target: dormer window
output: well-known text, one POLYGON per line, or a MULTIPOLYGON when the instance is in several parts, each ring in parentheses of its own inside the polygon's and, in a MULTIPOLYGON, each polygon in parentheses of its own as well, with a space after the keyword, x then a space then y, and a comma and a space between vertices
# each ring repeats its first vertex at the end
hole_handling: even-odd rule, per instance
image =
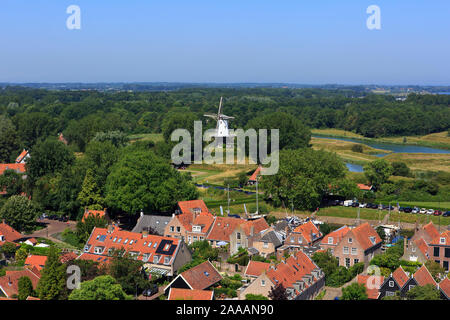
POLYGON ((440 244, 445 244, 446 242, 446 238, 442 237, 440 239, 440 244))
POLYGON ((156 248, 157 246, 157 242, 155 242, 153 246, 153 248, 156 248))
POLYGON ((124 244, 127 244, 128 240, 128 239, 129 238, 125 239, 124 244))
POLYGON ((148 247, 151 247, 152 246, 152 242, 149 242, 148 245, 148 247))
POLYGON ((193 213, 197 214, 201 213, 201 208, 193 208, 193 213))
POLYGON ((197 226, 193 226, 192 229, 193 232, 201 232, 201 226, 195 225, 197 226))
POLYGON ((171 257, 165 257, 164 260, 164 264, 169 264, 170 262, 171 257))
POLYGON ((348 238, 348 243, 352 243, 353 242, 352 238, 348 238))
POLYGON ((154 264, 158 263, 160 257, 156 255, 155 255, 153 259, 153 263, 156 263, 154 264))
POLYGON ((143 261, 146 262, 148 261, 151 255, 151 253, 146 253, 144 254, 143 255, 143 261))
POLYGON ((333 237, 329 237, 328 240, 328 244, 333 244, 333 237))
POLYGON ((371 235, 370 240, 372 243, 373 244, 377 243, 376 242, 376 239, 373 235, 372 237, 371 235))
POLYGON ((95 247, 94 250, 94 254, 102 254, 104 250, 104 247, 95 247))
POLYGON ((90 250, 91 246, 92 245, 87 244, 89 245, 87 245, 84 247, 84 251, 87 252, 90 250))

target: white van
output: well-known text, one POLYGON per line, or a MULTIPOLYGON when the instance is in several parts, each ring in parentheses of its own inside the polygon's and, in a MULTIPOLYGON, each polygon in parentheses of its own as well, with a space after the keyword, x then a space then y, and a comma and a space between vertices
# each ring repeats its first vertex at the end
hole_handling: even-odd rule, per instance
POLYGON ((347 207, 352 206, 353 202, 352 200, 347 200, 345 201, 344 202, 344 206, 347 207))

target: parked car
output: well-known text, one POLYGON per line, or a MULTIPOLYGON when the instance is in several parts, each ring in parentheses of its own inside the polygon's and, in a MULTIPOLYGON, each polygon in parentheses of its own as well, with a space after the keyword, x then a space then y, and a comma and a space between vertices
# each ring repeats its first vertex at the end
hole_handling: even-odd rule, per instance
POLYGON ((154 284, 152 284, 151 283, 150 288, 149 288, 143 291, 143 295, 146 297, 148 297, 152 296, 157 293, 158 293, 158 286, 154 284))
POLYGON ((347 207, 348 207, 352 206, 353 202, 352 200, 345 200, 343 205, 347 207))
POLYGON ((404 210, 405 213, 411 213, 412 212, 412 208, 410 207, 405 207, 404 210))
POLYGON ((367 204, 363 203, 360 203, 359 206, 361 208, 366 208, 367 204))
POLYGON ((399 211, 402 212, 404 212, 405 207, 404 209, 404 207, 399 207, 399 211))
POLYGON ((359 207, 359 203, 357 202, 353 202, 352 205, 352 207, 359 207))
POLYGON ((427 213, 427 209, 425 208, 421 208, 420 210, 420 214, 426 214, 427 213))
POLYGON ((412 209, 414 210, 410 211, 412 212, 410 213, 417 214, 420 212, 420 209, 416 207, 412 209))
POLYGON ((428 215, 432 215, 434 212, 434 210, 432 209, 428 209, 427 212, 428 215))
POLYGON ((442 215, 442 211, 439 210, 435 210, 433 214, 433 215, 437 216, 442 215))
POLYGON ((377 206, 372 203, 368 203, 366 206, 366 208, 372 208, 370 209, 377 208, 375 207, 377 206))
POLYGON ((442 216, 445 217, 446 217, 450 216, 450 211, 445 211, 447 212, 444 212, 442 216))
POLYGON ((51 215, 47 218, 51 220, 55 220, 59 217, 56 215, 51 215))

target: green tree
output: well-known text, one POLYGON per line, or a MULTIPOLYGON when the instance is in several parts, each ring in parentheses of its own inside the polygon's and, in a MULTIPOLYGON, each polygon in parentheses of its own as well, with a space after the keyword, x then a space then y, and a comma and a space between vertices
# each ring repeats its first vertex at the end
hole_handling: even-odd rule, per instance
POLYGON ((397 162, 392 162, 393 172, 392 170, 392 175, 397 176, 411 177, 411 171, 409 167, 403 162, 395 161, 397 162))
POLYGON ((101 191, 95 180, 93 172, 91 169, 88 169, 85 178, 83 182, 82 188, 78 196, 79 201, 82 206, 87 207, 91 209, 98 210, 104 208, 104 203, 105 201, 101 195, 101 191))
POLYGON ((276 287, 272 287, 268 295, 268 297, 272 300, 288 300, 288 294, 282 283, 280 283, 275 286, 276 287))
POLYGON ((0 163, 7 163, 11 162, 11 159, 15 152, 19 152, 19 142, 17 132, 15 127, 10 119, 3 115, 0 115, 0 163))
POLYGON ((316 151, 311 149, 299 149, 297 150, 281 150, 279 157, 279 169, 277 174, 262 177, 262 186, 265 192, 265 197, 272 200, 276 206, 283 205, 288 206, 292 205, 297 209, 303 210, 308 209, 316 209, 320 204, 322 197, 329 191, 329 186, 332 182, 343 178, 345 174, 345 167, 342 161, 334 154, 320 150, 316 151))
POLYGON ((57 247, 51 246, 49 252, 45 265, 41 273, 41 277, 38 283, 36 291, 37 291, 39 299, 44 300, 63 300, 67 298, 66 277, 66 265, 61 262, 57 247))
POLYGON ((11 242, 5 242, 1 247, 0 249, 3 254, 4 254, 6 258, 9 258, 13 256, 17 250, 17 245, 11 242))
POLYGON ((413 288, 407 292, 406 296, 408 300, 440 300, 440 291, 434 286, 430 284, 428 284, 424 286, 417 286, 413 288))
POLYGON ((28 255, 28 251, 25 247, 21 247, 16 251, 15 256, 16 261, 25 261, 28 255))
POLYGON ((245 296, 245 300, 269 300, 268 298, 260 294, 248 294, 245 296))
POLYGON ((384 159, 378 159, 371 162, 364 166, 364 173, 366 177, 372 185, 378 188, 381 184, 385 183, 391 175, 393 171, 393 169, 389 162, 384 159))
POLYGON ((178 201, 196 199, 198 196, 198 192, 193 183, 190 176, 181 173, 172 168, 165 160, 156 156, 153 152, 137 150, 133 152, 125 153, 113 167, 110 175, 108 176, 106 190, 106 199, 109 206, 123 211, 129 214, 134 214, 142 209, 145 211, 167 211, 173 209, 178 201))
POLYGON ((0 175, 0 186, 6 189, 6 196, 9 197, 15 195, 20 195, 25 189, 24 179, 24 174, 18 173, 16 171, 7 169, 3 173, 3 175, 0 175))
POLYGON ((38 210, 36 205, 32 201, 25 197, 21 196, 13 196, 9 198, 0 211, 0 219, 4 219, 6 223, 18 231, 31 231, 36 224, 36 219, 38 215, 38 210))
POLYGON ((362 284, 356 283, 352 283, 352 284, 342 289, 342 300, 367 300, 368 296, 366 291, 366 287, 362 284))
POLYGON ((29 277, 25 276, 22 277, 18 279, 18 300, 26 300, 28 296, 33 296, 33 286, 31 281, 29 277))
POLYGON ((351 149, 353 152, 362 153, 363 153, 363 146, 360 144, 356 144, 352 145, 351 149))
POLYGON ((438 282, 440 281, 440 277, 438 276, 445 274, 445 269, 438 263, 432 260, 427 260, 425 264, 426 267, 433 277, 436 282, 438 282))
POLYGON ((80 289, 74 289, 69 296, 69 300, 130 300, 133 298, 126 294, 119 283, 112 277, 108 275, 105 275, 94 278, 93 280, 85 281, 80 284, 80 289))
POLYGON ((191 139, 195 138, 194 137, 194 121, 198 121, 198 117, 194 113, 190 112, 180 112, 174 111, 176 112, 171 112, 166 115, 165 116, 161 126, 163 137, 166 142, 171 142, 170 137, 173 131, 177 129, 185 129, 189 131, 191 135, 191 139))
POLYGON ((32 151, 32 157, 28 160, 26 165, 28 177, 33 181, 35 181, 41 177, 51 173, 51 174, 61 172, 61 171, 74 163, 75 159, 74 155, 65 144, 53 138, 50 138, 42 142, 38 142, 32 151))
POLYGON ((339 179, 331 184, 331 187, 332 186, 330 191, 334 194, 344 197, 347 199, 357 198, 360 196, 361 192, 356 183, 349 179, 339 179))
POLYGON ((80 243, 86 243, 92 231, 95 227, 100 228, 104 228, 107 226, 107 222, 105 218, 104 217, 100 217, 96 215, 90 215, 82 221, 78 221, 76 227, 76 234, 78 238, 80 243))

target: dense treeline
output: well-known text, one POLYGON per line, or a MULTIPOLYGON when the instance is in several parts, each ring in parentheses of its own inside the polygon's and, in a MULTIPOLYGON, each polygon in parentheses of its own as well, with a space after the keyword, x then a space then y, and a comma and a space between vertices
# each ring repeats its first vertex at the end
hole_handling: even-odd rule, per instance
POLYGON ((224 113, 237 117, 232 122, 233 128, 244 128, 256 117, 278 111, 288 113, 299 119, 307 126, 314 128, 337 128, 356 132, 368 137, 377 137, 395 135, 414 135, 425 134, 447 130, 450 126, 450 96, 442 95, 409 95, 406 101, 398 101, 392 96, 375 95, 349 90, 243 88, 239 89, 186 89, 168 92, 130 92, 102 93, 94 91, 52 91, 15 87, 7 87, 0 91, 0 115, 3 115, 0 131, 11 131, 11 125, 2 123, 10 120, 15 128, 13 145, 19 150, 23 147, 30 148, 36 143, 38 138, 45 138, 61 132, 78 151, 84 151, 87 144, 97 132, 120 131, 127 133, 157 133, 162 132, 163 121, 168 112, 181 112, 186 116, 190 115, 207 123, 202 113, 209 112, 216 112, 220 95, 225 97, 224 113))

